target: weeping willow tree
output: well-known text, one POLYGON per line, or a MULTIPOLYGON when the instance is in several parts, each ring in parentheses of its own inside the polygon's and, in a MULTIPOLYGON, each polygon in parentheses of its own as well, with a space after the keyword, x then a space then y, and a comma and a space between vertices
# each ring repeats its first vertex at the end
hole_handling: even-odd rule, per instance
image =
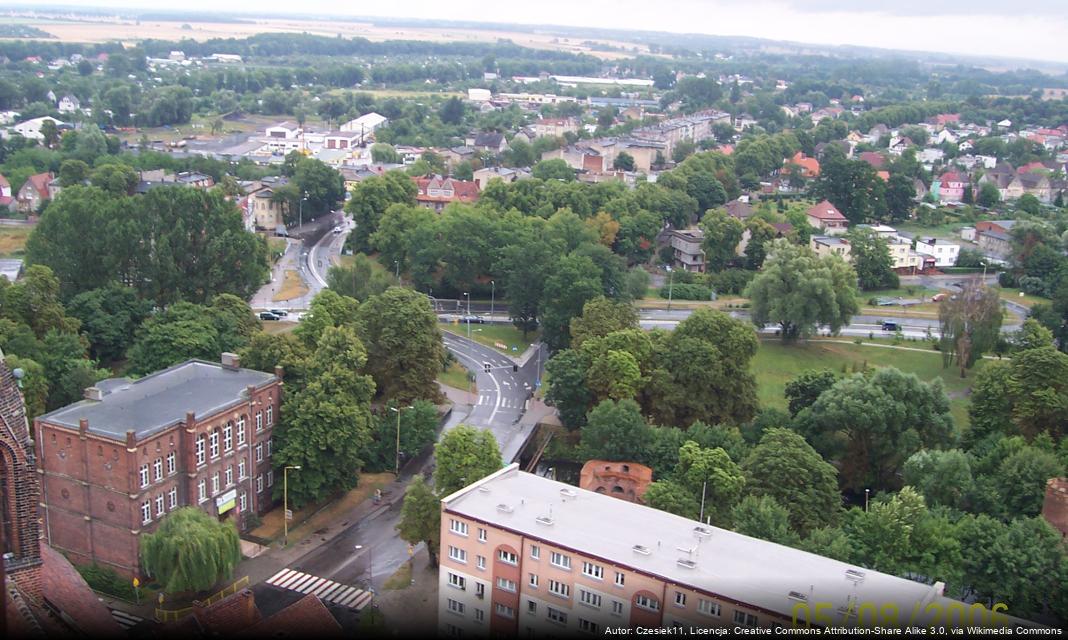
POLYGON ((164 518, 156 532, 142 537, 141 548, 143 566, 147 574, 156 579, 163 587, 166 592, 174 593, 192 591, 203 591, 210 588, 222 577, 229 577, 241 558, 238 532, 232 523, 219 521, 197 508, 185 507, 175 511, 164 518))
POLYGON ((959 367, 961 379, 965 377, 967 369, 972 367, 984 353, 994 348, 998 340, 1003 317, 1000 299, 997 291, 984 285, 976 278, 964 283, 961 293, 944 298, 939 309, 941 335, 941 346, 944 368, 948 368, 955 361, 959 367))

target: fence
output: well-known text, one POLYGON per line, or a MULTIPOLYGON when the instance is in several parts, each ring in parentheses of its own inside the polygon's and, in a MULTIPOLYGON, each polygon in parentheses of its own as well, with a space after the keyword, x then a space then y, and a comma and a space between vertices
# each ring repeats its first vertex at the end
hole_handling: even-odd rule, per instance
MULTIPOLYGON (((208 606, 236 593, 250 584, 249 577, 245 576, 227 587, 203 600, 195 601, 194 604, 198 606, 208 606)), ((187 616, 193 612, 194 607, 188 607, 180 609, 174 610, 155 609, 155 617, 158 622, 165 623, 175 622, 187 616)))

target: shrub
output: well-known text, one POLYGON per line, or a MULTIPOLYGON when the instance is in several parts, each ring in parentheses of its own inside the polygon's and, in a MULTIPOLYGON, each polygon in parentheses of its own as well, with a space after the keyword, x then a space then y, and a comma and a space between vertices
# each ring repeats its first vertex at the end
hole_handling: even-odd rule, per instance
POLYGON ((111 568, 93 564, 85 566, 76 566, 77 570, 93 590, 123 599, 133 601, 137 597, 131 582, 121 576, 111 568))
POLYGON ((666 285, 660 289, 659 294, 661 298, 666 299, 687 300, 710 300, 711 290, 707 287, 695 284, 674 284, 670 287, 666 285))

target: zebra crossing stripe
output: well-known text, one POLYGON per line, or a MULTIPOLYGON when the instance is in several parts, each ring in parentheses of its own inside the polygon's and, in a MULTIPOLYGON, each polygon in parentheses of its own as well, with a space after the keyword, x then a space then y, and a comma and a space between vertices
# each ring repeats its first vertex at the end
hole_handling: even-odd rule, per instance
POLYGON ((273 585, 277 585, 284 581, 287 578, 297 572, 295 572, 289 569, 282 569, 273 576, 267 580, 267 583, 273 585))
POLYGON ((320 593, 315 594, 320 598, 326 600, 332 600, 335 594, 343 590, 344 585, 331 581, 327 588, 320 593))
POLYGON ((295 584, 304 580, 307 575, 300 572, 295 571, 277 584, 277 586, 287 589, 291 589, 295 584))
POLYGON ((363 608, 372 600, 373 594, 369 592, 364 592, 360 598, 352 605, 349 605, 357 611, 359 611, 363 608))
POLYGON ((301 573, 299 578, 287 585, 285 588, 296 591, 316 579, 316 577, 308 574, 301 573))
POLYGON ((362 590, 356 589, 345 596, 339 600, 335 601, 339 604, 346 607, 350 606, 362 596, 364 592, 362 590))
POLYGON ((114 609, 110 611, 112 616, 119 625, 125 629, 128 629, 134 626, 144 619, 120 610, 114 610, 114 609))
POLYGON ((321 578, 317 578, 313 576, 314 579, 310 582, 306 584, 303 588, 297 589, 298 592, 307 594, 318 589, 324 585, 328 580, 321 578))

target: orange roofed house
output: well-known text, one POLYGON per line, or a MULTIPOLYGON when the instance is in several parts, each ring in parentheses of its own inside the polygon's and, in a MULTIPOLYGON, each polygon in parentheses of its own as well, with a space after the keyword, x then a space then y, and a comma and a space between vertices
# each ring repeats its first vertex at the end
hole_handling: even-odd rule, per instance
POLYGON ((838 235, 846 233, 848 226, 848 219, 831 203, 827 200, 824 200, 808 210, 807 217, 809 224, 815 228, 821 231, 826 235, 838 235))
POLYGON ((800 176, 807 179, 818 177, 820 172, 820 164, 816 158, 808 157, 802 152, 798 151, 795 155, 786 162, 782 172, 788 176, 793 170, 792 165, 797 166, 800 176))
POLYGON ((418 188, 416 200, 419 205, 432 209, 439 212, 447 205, 455 202, 466 203, 473 203, 477 201, 479 196, 478 182, 433 176, 421 178, 413 178, 418 188))

